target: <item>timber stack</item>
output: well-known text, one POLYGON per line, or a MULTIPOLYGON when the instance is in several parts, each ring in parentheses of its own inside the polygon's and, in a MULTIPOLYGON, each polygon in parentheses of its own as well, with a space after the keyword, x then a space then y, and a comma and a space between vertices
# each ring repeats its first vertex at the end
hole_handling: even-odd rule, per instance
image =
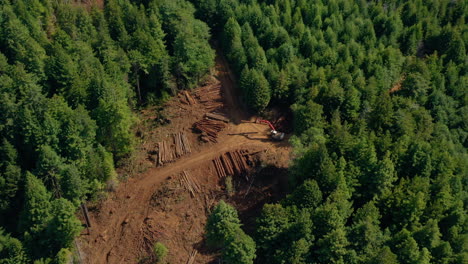
POLYGON ((185 134, 186 133, 180 132, 178 133, 173 135, 174 139, 175 151, 175 156, 178 158, 186 154, 187 154, 191 153, 191 149, 190 144, 185 134))
POLYGON ((241 151, 234 151, 230 152, 227 152, 220 156, 215 158, 213 161, 216 170, 219 177, 223 178, 230 175, 231 176, 237 175, 244 176, 248 182, 248 178, 246 173, 248 169, 248 165, 246 155, 247 157, 248 153, 241 151))
POLYGON ((210 142, 217 143, 217 139, 218 135, 219 132, 226 127, 226 123, 214 120, 204 119, 194 123, 193 127, 194 129, 203 133, 201 139, 206 142, 210 142))
POLYGON ((157 162, 160 167, 166 163, 171 162, 175 160, 175 154, 170 146, 167 141, 157 142, 158 148, 158 157, 157 162))

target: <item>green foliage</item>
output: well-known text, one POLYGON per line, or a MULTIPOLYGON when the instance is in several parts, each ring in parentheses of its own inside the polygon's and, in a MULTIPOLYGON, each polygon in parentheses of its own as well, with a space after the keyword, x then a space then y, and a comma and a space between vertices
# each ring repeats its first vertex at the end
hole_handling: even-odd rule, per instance
POLYGON ((154 244, 153 248, 153 252, 156 258, 158 264, 159 263, 164 263, 164 261, 168 253, 168 250, 165 245, 160 242, 158 242, 154 244))
POLYGON ((105 182, 117 178, 113 162, 132 153, 135 141, 131 128, 136 121, 131 109, 176 92, 177 88, 193 88, 213 66, 214 52, 209 43, 211 26, 237 76, 245 103, 253 111, 264 111, 269 105, 293 111, 295 157, 291 167, 291 194, 279 205, 266 205, 257 221, 256 240, 258 247, 242 232, 235 210, 224 204, 216 208, 207 225, 207 240, 222 247, 225 260, 232 263, 251 263, 256 254, 261 263, 466 263, 466 155, 468 118, 466 84, 467 4, 463 1, 303 1, 277 0, 255 1, 222 0, 164 1, 105 0, 104 11, 93 7, 90 11, 76 3, 44 1, 7 0, 0 7, 0 221, 9 235, 0 234, 2 258, 14 263, 65 261, 70 240, 78 229, 73 214, 75 206, 98 191, 105 182), (206 21, 208 25, 196 19, 194 15, 206 21))
POLYGON ((26 171, 25 180, 25 195, 23 208, 20 216, 20 220, 18 229, 24 234, 24 242, 28 252, 28 254, 31 258, 36 259, 40 258, 47 254, 47 239, 44 235, 48 224, 52 216, 51 211, 52 206, 50 201, 51 199, 51 195, 46 189, 42 181, 32 174, 26 171))
POLYGON ((236 231, 240 228, 240 222, 238 218, 237 211, 231 206, 227 204, 223 201, 220 201, 218 205, 214 208, 207 221, 206 228, 206 232, 207 244, 213 247, 221 246, 229 237, 233 236, 236 231))
POLYGON ((234 194, 235 190, 235 188, 233 184, 232 176, 227 176, 225 179, 225 183, 226 191, 229 196, 232 196, 234 194))
POLYGON ((256 256, 255 242, 250 236, 246 235, 242 229, 235 209, 221 200, 217 206, 213 210, 209 217, 205 228, 206 232, 206 240, 208 245, 213 248, 220 248, 221 246, 223 260, 227 263, 236 264, 252 264, 256 256))
POLYGON ((48 242, 48 246, 52 252, 57 252, 64 248, 70 248, 75 238, 80 232, 82 228, 81 223, 75 216, 76 207, 69 201, 63 198, 60 198, 53 201, 51 213, 52 217, 47 227, 46 233, 49 238, 48 242))
POLYGON ((128 154, 132 151, 134 140, 133 136, 131 133, 130 129, 135 119, 129 107, 121 101, 114 101, 109 98, 109 100, 105 100, 103 99, 99 100, 99 104, 94 113, 97 125, 98 123, 97 137, 109 151, 113 153, 117 158, 121 158, 128 154))
POLYGON ((396 255, 392 252, 388 246, 386 246, 381 249, 381 250, 376 252, 374 257, 367 263, 372 264, 398 264, 401 262, 398 262, 397 255, 396 255))
POLYGON ((351 226, 349 238, 353 248, 355 249, 361 262, 373 261, 372 258, 379 257, 373 255, 380 251, 384 252, 381 254, 390 254, 389 249, 381 248, 386 240, 385 236, 380 228, 380 218, 381 216, 378 209, 373 202, 369 202, 362 207, 358 209, 353 218, 353 225, 351 226))
MULTIPOLYGON (((178 88, 194 87, 214 65, 214 51, 209 44, 210 35, 208 26, 194 17, 195 8, 186 1, 106 1, 103 8, 68 1, 3 0, 0 9, 0 119, 0 226, 12 235, 5 252, 25 252, 29 263, 69 263, 71 242, 79 234, 80 224, 74 215, 77 206, 87 199, 96 197, 108 181, 117 182, 117 175, 114 164, 132 153, 136 142, 132 128, 136 121, 133 110, 142 106, 167 99, 169 94, 175 94, 178 88), (19 245, 14 238, 20 239, 19 245)), ((22 256, 15 260, 15 253, 6 253, 0 257, 0 263, 24 263, 22 256)))
POLYGON ((292 106, 294 114, 294 129, 297 133, 301 133, 307 130, 312 127, 318 128, 322 128, 324 124, 322 115, 323 113, 323 106, 314 102, 310 100, 305 104, 296 104, 292 106))
POLYGON ((301 1, 280 0, 244 1, 202 1, 194 1, 201 18, 208 13, 207 23, 220 29, 221 44, 238 77, 243 98, 250 110, 262 112, 268 106, 292 109, 294 134, 291 138, 295 156, 290 173, 291 193, 278 204, 265 206, 257 220, 256 237, 259 262, 266 263, 459 263, 466 260, 466 254, 459 253, 465 244, 466 231, 462 224, 466 216, 462 208, 466 208, 466 161, 467 138, 466 127, 466 87, 467 73, 466 54, 467 32, 466 15, 468 6, 462 1, 301 1), (305 229, 290 238, 295 217, 308 215, 313 217, 314 223, 312 230, 305 229))
POLYGON ((12 237, 8 234, 6 234, 4 230, 0 228, 0 264, 24 264, 28 263, 28 259, 25 251, 21 242, 17 239, 12 237))
POLYGON ((51 197, 49 192, 46 189, 43 183, 35 176, 27 171, 25 178, 25 194, 23 210, 21 217, 20 228, 23 232, 27 232, 31 234, 35 234, 38 233, 44 229, 51 215, 50 214, 51 206, 50 201, 51 197))
POLYGON ((261 111, 265 109, 268 104, 270 100, 270 89, 268 85, 268 82, 262 73, 255 69, 250 69, 246 68, 241 72, 240 86, 244 93, 245 100, 247 104, 252 110, 257 111, 261 111))
POLYGON ((61 264, 65 264, 70 262, 72 258, 72 252, 69 250, 65 248, 62 248, 57 254, 54 260, 54 263, 61 264))
POLYGON ((257 219, 256 238, 258 246, 259 256, 268 263, 299 263, 307 257, 314 239, 312 232, 313 225, 310 213, 306 210, 302 210, 298 211, 295 207, 284 207, 278 204, 266 204, 263 209, 261 216, 257 219), (280 248, 283 250, 276 250, 280 248))
POLYGON ((21 171, 20 167, 16 165, 18 154, 15 148, 10 142, 5 139, 4 138, 2 144, 0 147, 0 187, 0 211, 6 210, 9 206, 12 198, 14 198, 17 192, 19 187, 19 183, 21 176, 21 171))
POLYGON ((223 250, 222 257, 225 262, 229 264, 254 264, 253 260, 256 258, 255 251, 255 244, 254 240, 243 232, 239 232, 234 234, 233 235, 226 244, 226 246, 223 250))
POLYGON ((215 56, 214 51, 208 44, 208 40, 209 36, 208 31, 208 27, 204 23, 197 21, 192 26, 187 28, 186 31, 181 31, 176 37, 174 41, 174 55, 176 56, 175 67, 176 75, 180 80, 182 87, 186 87, 191 88, 199 82, 202 76, 206 74, 214 65, 214 58, 215 56))
POLYGON ((60 182, 61 186, 60 186, 64 196, 67 200, 72 201, 76 206, 84 199, 87 192, 87 182, 82 179, 78 169, 73 165, 68 165, 70 166, 65 166, 61 172, 62 176, 60 182))
POLYGON ((299 208, 310 208, 315 209, 322 201, 322 193, 316 181, 314 180, 306 180, 303 184, 295 189, 292 194, 288 195, 288 196, 284 201, 285 204, 295 205, 299 208))

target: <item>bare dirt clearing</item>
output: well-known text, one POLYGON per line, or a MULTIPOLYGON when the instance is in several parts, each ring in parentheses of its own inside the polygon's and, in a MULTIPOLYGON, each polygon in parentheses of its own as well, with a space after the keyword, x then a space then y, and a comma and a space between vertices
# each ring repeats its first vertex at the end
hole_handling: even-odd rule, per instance
POLYGON ((149 131, 143 129, 139 132, 142 140, 136 162, 147 170, 131 177, 128 181, 122 183, 107 199, 97 206, 90 208, 91 227, 90 234, 83 234, 79 239, 82 260, 86 263, 150 263, 152 256, 151 249, 153 244, 159 240, 169 248, 168 263, 185 263, 194 249, 198 251, 194 263, 209 263, 218 257, 212 252, 207 252, 203 246, 203 237, 204 227, 210 208, 222 198, 231 202, 240 210, 241 217, 250 215, 265 203, 277 199, 280 176, 284 176, 288 165, 290 148, 286 140, 282 142, 272 142, 268 135, 268 126, 251 122, 257 118, 248 115, 240 108, 233 78, 230 74, 227 64, 221 56, 216 57, 216 71, 206 85, 191 92, 188 97, 184 92, 166 104, 163 111, 165 118, 159 117, 155 109, 147 110, 142 114, 147 123, 170 119, 169 124, 155 128, 149 131), (229 197, 224 187, 224 180, 219 177, 213 160, 226 153, 235 151, 255 154, 245 156, 251 175, 249 181, 239 176, 233 176, 233 194, 229 197), (193 132, 192 125, 203 118, 206 113, 212 111, 224 114, 232 120, 217 135, 217 143, 204 143, 199 140, 200 135, 193 132), (173 135, 181 132, 185 134, 190 145, 191 152, 161 166, 156 165, 158 143, 165 140, 170 142, 173 135), (267 165, 274 169, 266 175, 259 170, 267 165), (188 181, 184 177, 184 172, 189 176, 188 181))

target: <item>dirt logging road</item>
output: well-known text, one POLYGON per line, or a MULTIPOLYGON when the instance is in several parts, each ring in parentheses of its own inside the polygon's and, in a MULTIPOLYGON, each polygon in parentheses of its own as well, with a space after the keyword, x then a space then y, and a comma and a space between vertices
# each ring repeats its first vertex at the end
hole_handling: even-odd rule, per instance
MULTIPOLYGON (((108 198, 96 206, 90 208, 91 229, 88 235, 85 230, 79 240, 80 255, 84 263, 149 263, 153 261, 151 251, 153 243, 160 241, 169 248, 168 263, 185 263, 194 250, 200 251, 193 263, 209 263, 216 259, 216 255, 203 249, 203 230, 209 210, 216 202, 224 197, 222 185, 212 161, 225 153, 241 150, 246 153, 265 152, 281 157, 281 162, 286 168, 290 150, 287 141, 274 142, 269 139, 268 126, 252 122, 256 117, 250 116, 239 107, 238 94, 233 77, 224 58, 218 55, 216 59, 216 70, 208 84, 211 90, 221 89, 222 103, 217 111, 222 112, 231 120, 219 134, 215 143, 204 143, 199 141, 198 136, 192 132, 191 125, 202 118, 213 103, 203 99, 201 93, 197 103, 183 104, 176 97, 165 106, 163 111, 173 112, 170 125, 155 128, 147 137, 145 151, 150 152, 154 145, 148 142, 158 141, 177 131, 185 131, 192 146, 192 152, 158 167, 153 161, 147 170, 140 174, 134 175, 127 181, 121 183, 114 192, 110 193, 108 198), (185 172, 199 188, 198 193, 190 195, 179 181, 179 175, 185 172), (205 102, 205 108, 201 102, 205 102)), ((196 98, 197 88, 190 93, 196 98)), ((259 191, 250 195, 264 195, 259 191)))

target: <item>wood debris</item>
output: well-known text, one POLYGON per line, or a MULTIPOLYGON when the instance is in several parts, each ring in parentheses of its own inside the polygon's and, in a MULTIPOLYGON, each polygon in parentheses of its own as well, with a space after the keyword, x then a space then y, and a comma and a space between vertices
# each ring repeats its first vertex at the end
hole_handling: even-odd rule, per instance
POLYGON ((218 109, 222 108, 223 104, 222 102, 215 101, 211 101, 213 102, 205 103, 204 105, 206 109, 210 111, 214 110, 218 110, 218 109))
POLYGON ((246 156, 248 153, 244 151, 233 151, 231 152, 227 152, 217 158, 213 159, 213 163, 217 172, 219 178, 223 178, 229 175, 233 176, 236 175, 244 175, 247 181, 248 177, 246 173, 248 169, 247 159, 246 156))
POLYGON ((208 110, 210 111, 220 109, 223 107, 223 99, 221 93, 221 85, 219 84, 211 84, 198 89, 197 88, 196 96, 201 104, 208 110))
POLYGON ((217 139, 218 135, 219 132, 226 127, 226 124, 223 122, 212 120, 206 119, 204 119, 194 123, 193 127, 194 129, 204 133, 202 136, 202 140, 206 142, 210 142, 217 143, 217 139))
POLYGON ((187 260, 186 264, 193 264, 195 260, 195 258, 198 253, 199 252, 195 249, 193 249, 189 256, 188 260, 187 260))
POLYGON ((185 95, 185 100, 181 100, 182 102, 187 104, 192 105, 196 104, 196 100, 194 99, 193 98, 188 91, 184 90, 186 91, 183 91, 184 97, 185 95))
POLYGON ((189 142, 185 134, 186 133, 180 132, 178 133, 173 135, 175 148, 175 154, 177 158, 178 158, 186 154, 192 153, 191 152, 191 147, 189 142))
POLYGON ((191 194, 193 198, 194 197, 196 193, 201 193, 201 187, 199 183, 191 177, 189 173, 185 171, 184 170, 181 174, 181 179, 180 177, 181 183, 191 194))

